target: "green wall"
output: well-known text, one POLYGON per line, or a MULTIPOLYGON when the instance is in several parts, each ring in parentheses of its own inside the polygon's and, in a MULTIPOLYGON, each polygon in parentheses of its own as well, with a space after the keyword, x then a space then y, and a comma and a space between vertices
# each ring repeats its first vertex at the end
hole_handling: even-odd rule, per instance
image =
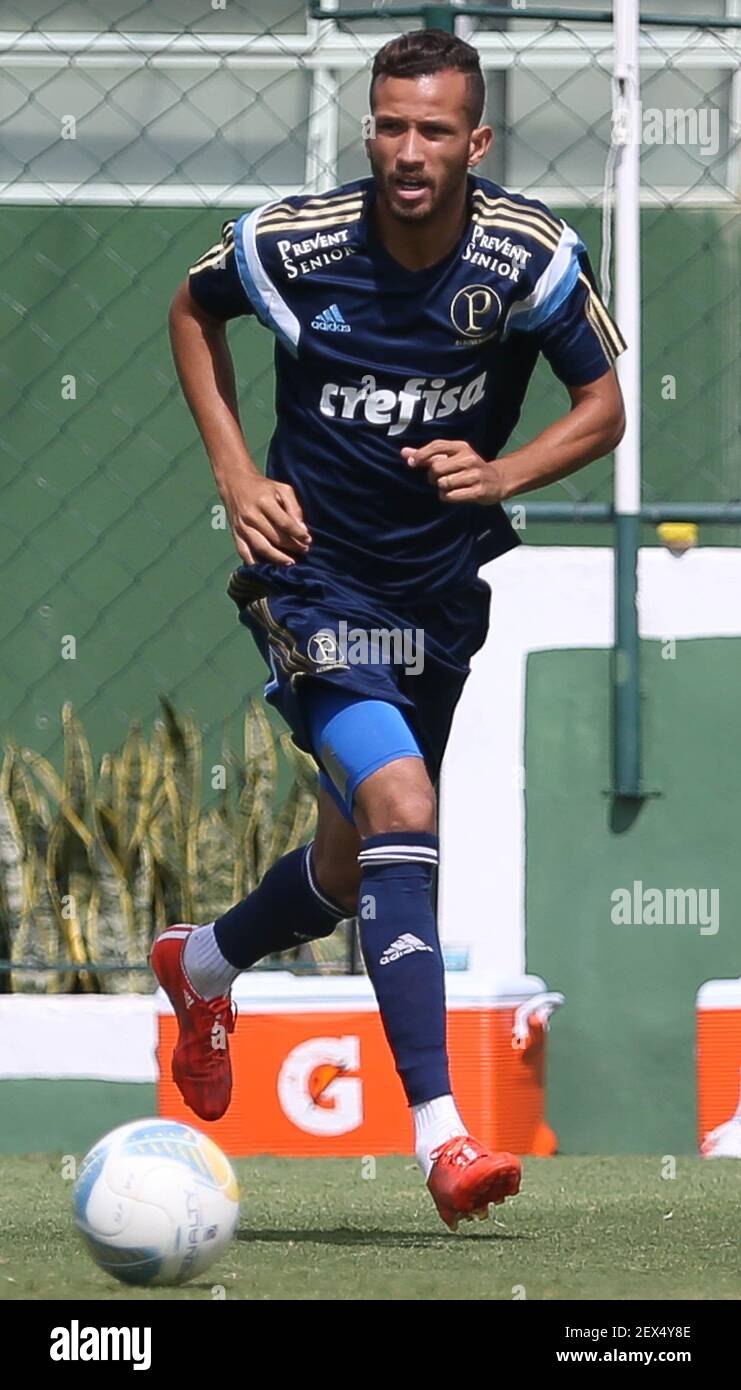
POLYGON ((655 791, 632 819, 609 797, 609 654, 604 651, 557 651, 532 654, 528 661, 526 745, 527 885, 527 966, 566 996, 566 1005, 554 1018, 549 1047, 549 1115, 564 1152, 689 1152, 696 1146, 694 1047, 695 994, 702 981, 741 974, 739 935, 741 787, 740 640, 678 641, 676 660, 662 660, 660 643, 642 643, 645 734, 645 783, 655 791), (689 925, 613 925, 611 893, 636 881, 655 888, 719 888, 719 930, 714 936, 689 925))
MULTIPOLYGON (((158 692, 167 691, 180 708, 194 708, 206 728, 207 748, 216 756, 222 719, 242 710, 246 692, 261 688, 264 667, 224 590, 235 556, 228 532, 213 529, 211 508, 219 501, 209 468, 174 377, 166 331, 167 306, 189 263, 216 239, 228 211, 4 208, 0 223, 7 245, 2 329, 7 367, 3 400, 2 539, 0 546, 0 639, 5 657, 0 678, 0 733, 59 757, 59 707, 69 698, 84 720, 96 755, 119 744, 132 716, 148 720, 156 713, 158 692), (69 633, 77 638, 76 660, 61 660, 61 638, 69 633), (76 400, 63 400, 61 377, 76 377, 76 400)), ((260 457, 272 427, 272 349, 267 333, 246 320, 232 329, 235 354, 242 364, 244 425, 260 457)))
POLYGON ((0 1080, 0 1153, 84 1153, 104 1134, 121 1125, 156 1113, 156 1086, 149 1083, 106 1082, 83 1080, 0 1080))

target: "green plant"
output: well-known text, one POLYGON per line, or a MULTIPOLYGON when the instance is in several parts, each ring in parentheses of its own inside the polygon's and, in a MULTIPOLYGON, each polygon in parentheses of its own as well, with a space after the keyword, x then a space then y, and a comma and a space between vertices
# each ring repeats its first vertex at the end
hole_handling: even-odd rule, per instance
MULTIPOLYGON (((214 805, 202 806, 202 738, 193 715, 179 715, 167 697, 161 697, 163 716, 148 739, 134 722, 120 750, 103 755, 96 775, 86 734, 68 703, 62 711, 64 757, 62 775, 41 755, 7 742, 0 774, 0 957, 19 965, 0 977, 0 988, 120 992, 154 988, 153 978, 143 971, 154 936, 173 921, 209 921, 251 891, 274 861, 311 837, 316 823, 317 774, 313 760, 295 748, 287 733, 277 739, 261 705, 252 700, 245 714, 240 751, 235 751, 225 730, 214 805), (285 760, 294 777, 281 806, 277 807, 279 756, 285 760)), ((345 941, 340 934, 291 954, 296 961, 335 969, 340 965, 345 941)))

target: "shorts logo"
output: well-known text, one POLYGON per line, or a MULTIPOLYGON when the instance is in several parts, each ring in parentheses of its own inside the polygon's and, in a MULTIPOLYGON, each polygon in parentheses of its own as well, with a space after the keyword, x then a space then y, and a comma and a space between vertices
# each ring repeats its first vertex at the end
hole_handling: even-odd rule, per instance
POLYGON ((311 635, 307 644, 307 655, 315 665, 330 665, 343 664, 340 650, 336 636, 329 630, 321 630, 311 635))
POLYGON ((309 637, 306 647, 308 657, 315 665, 346 670, 353 666, 397 665, 402 667, 407 675, 419 675, 424 667, 424 628, 351 628, 345 619, 340 619, 337 634, 328 628, 318 630, 309 637))
POLYGON ((451 304, 450 314, 453 325, 466 339, 479 340, 491 334, 502 312, 502 303, 496 292, 489 286, 481 284, 465 287, 456 294, 451 304))

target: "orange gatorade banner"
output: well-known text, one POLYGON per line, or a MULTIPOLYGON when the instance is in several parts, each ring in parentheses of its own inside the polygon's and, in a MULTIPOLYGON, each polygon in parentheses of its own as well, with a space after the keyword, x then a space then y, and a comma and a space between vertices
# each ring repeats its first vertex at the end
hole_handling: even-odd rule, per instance
MULTIPOLYGON (((413 1152, 410 1116, 377 1011, 365 997, 342 1009, 340 994, 330 1009, 315 1005, 303 1011, 289 987, 284 1008, 273 999, 266 1009, 262 1000, 242 1000, 235 1031, 230 1040, 234 1080, 232 1104, 224 1118, 206 1126, 209 1134, 231 1156, 268 1153, 287 1156, 357 1156, 413 1152)), ((513 1044, 513 1027, 520 998, 500 1005, 448 1008, 448 1031, 453 1089, 467 1125, 483 1143, 519 1153, 552 1153, 557 1144, 544 1122, 545 1030, 540 1017, 530 1017, 526 1039, 513 1044)), ((192 1118, 171 1079, 171 1056, 178 1032, 175 1017, 170 1011, 159 1014, 159 1114, 190 1122, 192 1118)))

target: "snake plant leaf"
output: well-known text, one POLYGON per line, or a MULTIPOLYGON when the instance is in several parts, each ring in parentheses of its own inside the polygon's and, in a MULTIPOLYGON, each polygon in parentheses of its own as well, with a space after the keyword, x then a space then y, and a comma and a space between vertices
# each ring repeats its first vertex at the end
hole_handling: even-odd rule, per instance
POLYGON ((305 843, 311 838, 311 833, 316 821, 316 799, 310 791, 297 780, 290 789, 279 814, 275 821, 269 855, 271 863, 305 843))
POLYGON ((290 843, 290 850, 313 839, 316 831, 318 815, 318 802, 315 794, 302 786, 301 790, 300 813, 295 824, 295 840, 290 843))
POLYGON ((186 826, 197 819, 200 804, 202 761, 202 741, 200 728, 191 715, 178 716, 169 699, 161 694, 160 701, 165 718, 165 752, 166 764, 176 783, 178 808, 186 826))
MULTIPOLYGON (((96 797, 92 813, 96 837, 91 857, 91 867, 95 891, 90 900, 84 926, 85 941, 90 958, 109 966, 135 965, 135 949, 136 939, 132 893, 125 854, 126 832, 122 822, 126 809, 116 784, 120 771, 120 760, 104 758, 98 782, 98 794, 109 792, 112 801, 108 804, 96 797)), ((134 977, 116 971, 100 975, 105 992, 118 992, 128 987, 134 977)))
POLYGON ((87 826, 78 814, 68 797, 64 783, 47 759, 31 750, 24 748, 18 751, 20 759, 42 786, 49 797, 56 805, 69 826, 84 844, 92 848, 93 838, 87 826))
POLYGON ((197 874, 197 844, 202 772, 202 738, 200 728, 191 715, 179 717, 167 697, 161 695, 160 700, 165 718, 164 753, 164 782, 171 820, 171 829, 175 852, 170 858, 178 867, 181 879, 180 906, 181 920, 191 921, 197 874))
POLYGON ((12 971, 11 986, 14 991, 28 989, 35 991, 54 987, 54 978, 45 968, 56 964, 64 955, 56 916, 47 890, 45 865, 51 819, 48 803, 35 784, 19 751, 9 744, 2 776, 4 821, 11 835, 14 849, 13 874, 6 882, 10 886, 9 903, 13 911, 12 922, 11 959, 26 962, 32 968, 12 971))
POLYGON ((253 698, 246 711, 244 727, 244 784, 239 803, 246 817, 243 836, 246 858, 247 892, 258 883, 270 865, 270 847, 273 833, 274 805, 277 782, 277 751, 272 727, 261 705, 253 698))
MULTIPOLYGON (((172 774, 172 759, 167 750, 168 735, 164 723, 157 722, 154 735, 154 749, 161 771, 160 783, 155 789, 146 833, 153 859, 157 930, 161 930, 166 925, 164 884, 167 884, 167 904, 173 903, 173 883, 183 880, 185 869, 183 822, 179 807, 176 783, 172 774)), ((179 914, 170 920, 187 920, 179 914)), ((181 893, 176 894, 177 904, 181 903, 181 893)))
MULTIPOLYGON (((94 925, 96 938, 95 959, 115 967, 146 965, 153 936, 153 854, 147 831, 152 817, 158 765, 156 753, 143 738, 137 725, 131 724, 121 754, 115 757, 106 754, 101 762, 94 812, 96 836, 95 871, 99 892, 98 911, 87 932, 89 947, 94 925)), ((145 982, 151 988, 151 981, 139 971, 128 972, 119 968, 103 977, 107 993, 140 989, 145 982)))
POLYGON ((180 922, 186 922, 190 920, 183 908, 183 894, 182 879, 165 863, 156 859, 153 866, 156 936, 167 926, 180 922))
MULTIPOLYGON (((133 869, 131 881, 134 919, 134 931, 137 955, 135 958, 144 963, 148 960, 155 934, 154 871, 154 862, 150 846, 146 837, 142 841, 133 869)), ((156 980, 150 971, 147 975, 139 971, 129 987, 133 990, 141 992, 153 992, 156 987, 156 980)))
MULTIPOLYGON (((46 867, 47 886, 56 917, 62 942, 66 948, 67 959, 82 967, 86 965, 88 960, 81 920, 82 905, 78 888, 80 881, 84 882, 80 857, 81 841, 72 834, 70 825, 64 816, 59 816, 53 824, 48 845, 46 867)), ((78 972, 72 970, 54 985, 50 985, 50 989, 58 988, 68 992, 73 986, 78 972)), ((83 969, 78 976, 84 990, 92 989, 91 974, 83 969)))
POLYGON ((146 774, 147 748, 139 727, 136 723, 131 723, 120 754, 116 761, 116 774, 114 782, 115 810, 120 831, 119 856, 122 860, 131 853, 140 840, 147 808, 143 785, 146 774))
MULTIPOLYGON (((30 920, 30 900, 32 883, 29 870, 33 847, 28 843, 29 819, 14 803, 14 772, 17 766, 17 751, 13 745, 7 744, 0 776, 0 956, 5 961, 18 960, 18 940, 23 937, 23 928, 30 920)), ((22 988, 25 982, 11 976, 10 972, 4 970, 0 976, 0 993, 22 988)), ((30 958, 34 964, 46 964, 41 950, 32 948, 30 958)))
POLYGON ((295 837, 296 824, 301 816, 300 797, 301 793, 298 786, 295 782, 289 792, 278 815, 274 821, 272 834, 267 856, 272 864, 287 851, 286 847, 295 837))
POLYGON ((297 747, 289 733, 284 732, 280 735, 279 742, 281 750, 293 772, 296 778, 303 784, 316 796, 318 792, 318 767, 313 757, 297 747))
MULTIPOLYGON (((88 948, 95 959, 109 966, 119 967, 146 964, 146 945, 143 950, 135 918, 132 887, 120 862, 105 846, 99 843, 96 847, 94 865, 97 897, 90 906, 86 926, 86 936, 88 948)), ((100 975, 106 993, 118 993, 140 988, 140 978, 138 972, 117 971, 100 975)))
MULTIPOLYGON (((0 775, 0 948, 13 962, 28 961, 36 970, 13 970, 11 989, 152 990, 154 978, 143 969, 156 933, 175 921, 203 921, 218 916, 253 889, 274 860, 312 838, 317 816, 317 770, 313 760, 294 747, 287 734, 279 742, 261 705, 253 699, 245 712, 242 751, 234 751, 227 726, 220 751, 227 776, 214 805, 201 808, 202 736, 193 715, 178 713, 168 697, 161 698, 163 716, 147 740, 136 722, 131 724, 120 750, 104 754, 95 781, 87 736, 69 703, 63 709, 64 776, 39 754, 7 745, 0 775), (278 751, 291 769, 294 779, 277 815, 278 751), (117 969, 95 973, 94 961, 117 969)), ((299 960, 317 963, 325 971, 342 968, 343 928, 325 941, 299 948, 299 960)))
POLYGON ((80 722, 75 716, 72 705, 68 702, 63 705, 62 716, 63 744, 63 778, 65 802, 70 811, 81 821, 85 823, 92 802, 93 790, 93 763, 88 741, 80 722))
POLYGON ((10 992, 12 987, 11 973, 9 968, 11 957, 11 918, 7 903, 4 883, 0 875, 0 967, 0 995, 10 992))
MULTIPOLYGON (((46 884, 62 941, 66 946, 69 959, 82 966, 92 959, 86 941, 85 924, 90 910, 95 913, 96 887, 91 865, 95 840, 89 826, 93 785, 93 766, 88 741, 71 705, 66 702, 62 711, 63 747, 63 772, 61 794, 48 842, 46 858, 46 884)), ((45 760, 24 754, 24 760, 53 796, 58 795, 58 779, 45 760)), ((98 986, 90 971, 82 969, 77 977, 84 990, 94 990, 98 986)), ((72 987, 75 976, 50 981, 49 989, 72 987)))
POLYGON ((198 862, 199 870, 195 901, 195 921, 207 921, 221 915, 238 900, 233 896, 233 866, 235 854, 235 842, 233 826, 223 814, 221 807, 217 806, 203 816, 199 824, 198 845, 198 862))
POLYGON ((27 854, 27 839, 22 826, 23 816, 19 817, 13 794, 14 769, 17 765, 17 751, 13 745, 7 744, 0 775, 0 881, 2 885, 4 913, 9 940, 18 929, 22 913, 24 897, 23 864, 27 854))

